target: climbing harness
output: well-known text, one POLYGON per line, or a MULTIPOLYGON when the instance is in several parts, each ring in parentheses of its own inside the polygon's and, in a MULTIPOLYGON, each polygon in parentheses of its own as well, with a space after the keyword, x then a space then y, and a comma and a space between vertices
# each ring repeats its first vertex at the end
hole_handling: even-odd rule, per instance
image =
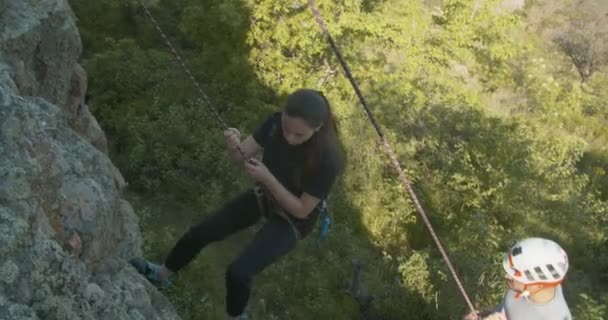
MULTIPOLYGON (((253 189, 257 202, 260 213, 266 217, 269 217, 272 213, 280 216, 289 223, 297 240, 302 240, 302 235, 296 224, 291 216, 275 202, 269 199, 263 189, 257 183, 253 189)), ((318 219, 320 220, 318 228, 318 234, 316 242, 318 246, 326 239, 329 232, 332 220, 328 210, 326 201, 322 200, 312 211, 310 218, 313 218, 312 215, 318 214, 318 219)))
POLYGON ((259 210, 261 214, 268 218, 271 214, 275 214, 281 217, 289 223, 292 229, 297 240, 301 240, 302 238, 301 234, 291 218, 289 216, 273 199, 269 198, 267 194, 262 187, 258 184, 256 184, 253 189, 256 196, 257 201, 259 210))
POLYGON ((332 49, 340 63, 344 71, 359 99, 368 117, 375 129, 390 159, 393 166, 396 170, 403 185, 423 220, 433 239, 448 267, 471 312, 475 312, 475 309, 462 284, 447 254, 433 228, 427 216, 411 186, 411 183, 405 174, 401 166, 393 149, 388 142, 383 133, 374 116, 369 108, 367 103, 342 54, 328 30, 323 18, 315 5, 313 0, 307 0, 314 16, 323 33, 326 37, 332 49))

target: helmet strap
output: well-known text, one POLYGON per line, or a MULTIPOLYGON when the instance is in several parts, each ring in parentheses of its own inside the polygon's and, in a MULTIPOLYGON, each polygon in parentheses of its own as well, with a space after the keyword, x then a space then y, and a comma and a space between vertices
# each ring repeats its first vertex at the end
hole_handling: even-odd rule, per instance
POLYGON ((516 292, 515 296, 513 297, 516 299, 518 299, 523 296, 525 298, 529 297, 530 295, 530 291, 528 291, 527 287, 529 286, 526 284, 523 289, 524 290, 516 292))
POLYGON ((525 298, 529 298, 539 292, 545 289, 550 288, 554 288, 561 284, 561 282, 557 282, 559 283, 543 284, 538 284, 540 287, 532 292, 528 287, 531 284, 525 284, 523 289, 521 292, 517 292, 515 295, 515 299, 517 299, 523 296, 525 298))

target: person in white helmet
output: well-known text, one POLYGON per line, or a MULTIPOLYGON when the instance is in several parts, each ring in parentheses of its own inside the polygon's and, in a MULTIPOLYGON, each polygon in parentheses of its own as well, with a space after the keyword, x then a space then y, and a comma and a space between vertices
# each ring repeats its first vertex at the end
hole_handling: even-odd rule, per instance
POLYGON ((566 253, 558 244, 551 240, 540 238, 526 238, 517 243, 504 255, 503 266, 508 287, 502 304, 491 311, 486 311, 485 315, 474 313, 467 315, 464 319, 509 320, 572 320, 571 315, 562 291, 562 284, 568 269, 568 258, 566 253))

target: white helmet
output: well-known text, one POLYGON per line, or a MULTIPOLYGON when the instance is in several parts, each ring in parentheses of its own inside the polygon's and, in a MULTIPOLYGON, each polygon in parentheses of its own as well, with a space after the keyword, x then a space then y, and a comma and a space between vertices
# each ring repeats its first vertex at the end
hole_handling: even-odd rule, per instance
POLYGON ((503 260, 503 267, 508 275, 525 285, 540 284, 556 285, 562 282, 568 269, 568 258, 566 252, 555 242, 551 240, 540 238, 529 238, 521 240, 517 243, 508 251, 503 260))

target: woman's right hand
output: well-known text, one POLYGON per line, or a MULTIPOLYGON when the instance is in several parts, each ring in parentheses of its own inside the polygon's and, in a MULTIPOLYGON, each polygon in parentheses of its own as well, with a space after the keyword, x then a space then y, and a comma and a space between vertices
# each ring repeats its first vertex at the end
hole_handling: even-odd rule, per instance
POLYGON ((239 130, 235 128, 228 128, 228 129, 224 131, 224 138, 227 145, 230 150, 235 150, 240 146, 241 142, 241 134, 239 130))

